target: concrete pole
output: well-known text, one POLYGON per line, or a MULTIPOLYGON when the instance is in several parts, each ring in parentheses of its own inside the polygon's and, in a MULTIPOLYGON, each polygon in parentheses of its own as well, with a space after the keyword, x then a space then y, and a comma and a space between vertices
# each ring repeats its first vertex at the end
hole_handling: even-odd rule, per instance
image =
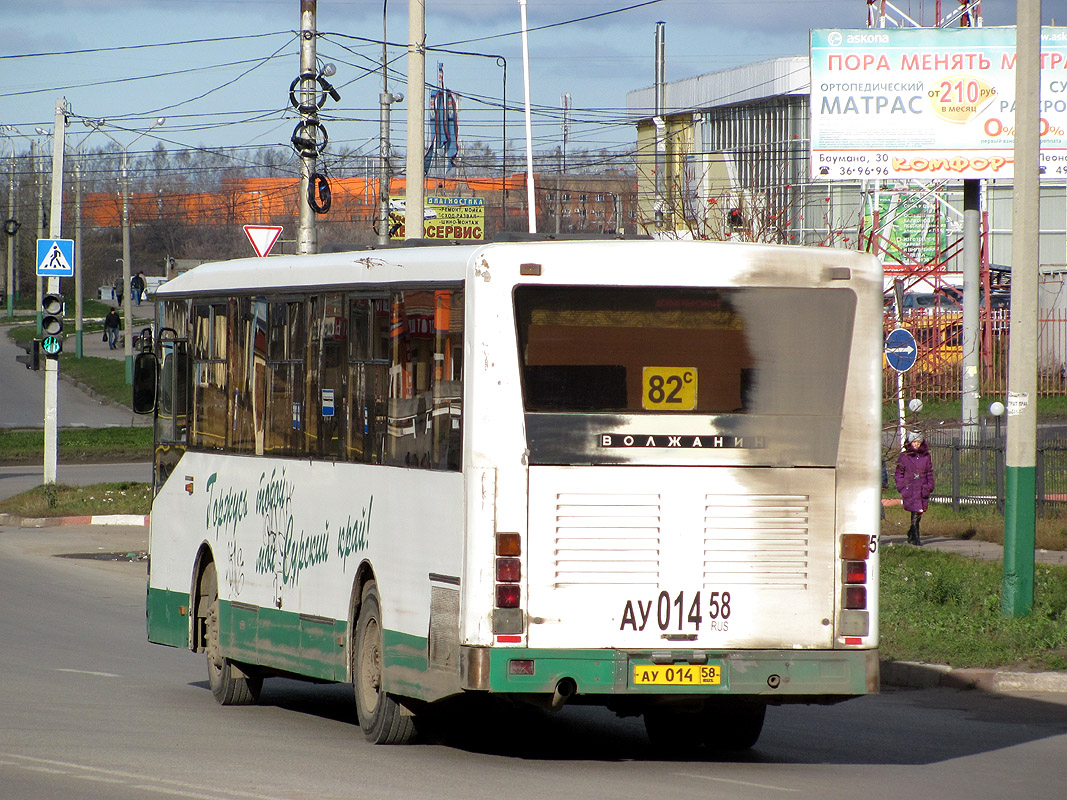
POLYGON ((408 105, 407 132, 405 212, 405 239, 420 239, 424 237, 424 211, 425 201, 424 178, 425 122, 425 0, 409 0, 408 82, 407 89, 408 105))
MULTIPOLYGON (((44 412, 44 449, 43 484, 56 484, 58 443, 58 358, 45 357, 44 362, 45 371, 44 412)), ((66 98, 61 98, 56 101, 53 137, 51 195, 49 226, 49 239, 62 238, 62 202, 66 115, 66 98)), ((47 277, 47 292, 52 293, 60 292, 60 277, 47 277)), ((41 314, 39 301, 38 306, 39 319, 41 314)))
POLYGON ((133 381, 132 317, 132 301, 130 288, 131 280, 131 257, 128 162, 128 147, 123 146, 122 151, 121 171, 122 183, 122 304, 124 349, 126 384, 132 386, 133 381))
MULTIPOLYGON (((298 254, 317 254, 317 233, 315 216, 310 206, 308 198, 312 183, 312 176, 316 171, 316 153, 314 148, 300 150, 300 187, 297 250, 298 254)), ((316 44, 316 0, 301 0, 301 20, 300 75, 317 75, 316 44)), ((314 109, 317 83, 312 76, 300 82, 300 105, 310 109, 314 109)), ((301 112, 301 120, 305 123, 317 120, 317 114, 301 112)), ((304 128, 305 134, 309 128, 304 128)))
POLYGON ((525 122, 526 154, 526 175, 528 218, 528 229, 530 233, 536 233, 536 202, 532 142, 532 131, 528 42, 526 0, 519 0, 521 23, 521 33, 523 60, 525 122))
POLYGON ((76 302, 75 325, 75 356, 80 360, 83 356, 83 275, 82 252, 82 166, 80 153, 76 153, 75 170, 76 183, 75 206, 75 238, 74 247, 75 269, 75 296, 76 302))
MULTIPOLYGON (((14 318, 14 253, 15 235, 6 235, 7 241, 7 318, 14 318)), ((8 214, 8 219, 14 219, 14 206, 15 194, 14 189, 15 157, 14 144, 12 139, 12 154, 9 173, 8 214)))
MULTIPOLYGON (((37 221, 38 239, 46 238, 44 200, 44 182, 37 166, 36 156, 34 150, 34 144, 31 140, 31 166, 37 191, 37 221)), ((39 339, 42 334, 42 278, 35 275, 35 307, 36 335, 39 339)))
POLYGON ((654 210, 657 227, 661 227, 665 222, 666 190, 666 153, 665 122, 663 118, 665 103, 665 22, 656 22, 655 47, 655 109, 654 122, 656 130, 655 139, 655 193, 654 210))
POLYGON ((980 255, 980 204, 981 184, 978 179, 964 180, 963 192, 964 209, 963 278, 964 282, 962 332, 961 389, 961 414, 962 432, 967 442, 973 441, 979 414, 979 370, 980 362, 979 311, 980 255))
POLYGON ((1006 495, 1002 598, 1002 611, 1006 617, 1029 616, 1033 603, 1036 500, 1037 310, 1039 243, 1039 202, 1040 0, 1017 0, 1016 86, 1014 154, 1011 312, 1008 388, 1005 489, 1006 495))
POLYGON ((387 26, 386 15, 383 10, 382 72, 382 89, 379 96, 380 106, 379 186, 379 204, 378 241, 379 245, 388 245, 390 240, 389 230, 390 168, 389 169, 390 147, 390 108, 394 98, 388 89, 388 59, 386 30, 387 26))

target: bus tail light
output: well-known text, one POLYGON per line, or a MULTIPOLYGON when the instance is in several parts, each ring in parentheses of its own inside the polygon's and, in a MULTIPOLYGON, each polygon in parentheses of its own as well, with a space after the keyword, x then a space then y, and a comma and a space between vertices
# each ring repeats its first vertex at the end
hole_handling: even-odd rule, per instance
POLYGON ((509 583, 518 582, 521 578, 521 563, 519 558, 497 558, 496 565, 496 581, 503 583, 509 583))
POLYGON ((867 604, 868 561, 871 553, 872 537, 861 534, 843 534, 840 541, 841 577, 842 586, 841 609, 838 621, 838 634, 844 637, 844 643, 848 645, 861 645, 864 637, 870 634, 870 617, 867 604))
POLYGON ((518 532, 497 532, 496 537, 496 563, 495 567, 496 593, 496 601, 493 616, 493 630, 498 642, 519 643, 525 627, 525 616, 521 607, 521 537, 518 532))
POLYGON ((866 609, 866 603, 867 599, 866 586, 860 586, 850 585, 845 587, 845 609, 852 610, 861 610, 866 609))
POLYGON ((515 584, 498 584, 496 588, 496 605, 499 608, 512 609, 520 608, 521 592, 519 585, 515 584))
POLYGON ((867 576, 867 561, 845 561, 845 577, 844 582, 847 584, 865 584, 867 576))

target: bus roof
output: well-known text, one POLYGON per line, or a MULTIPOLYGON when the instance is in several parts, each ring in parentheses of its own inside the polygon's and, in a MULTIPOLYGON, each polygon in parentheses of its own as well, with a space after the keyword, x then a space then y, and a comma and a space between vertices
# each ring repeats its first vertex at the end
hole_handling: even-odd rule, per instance
MULTIPOLYGON (((490 243, 474 245, 388 248, 309 255, 274 256, 205 263, 163 284, 155 294, 160 298, 210 294, 231 294, 353 286, 362 284, 459 283, 475 274, 482 259, 498 253, 509 261, 557 261, 573 278, 587 280, 592 266, 601 280, 626 284, 663 280, 707 281, 709 266, 721 277, 725 277, 723 256, 729 253, 731 263, 760 273, 770 254, 790 250, 797 258, 787 272, 806 273, 816 266, 847 266, 865 273, 880 272, 880 267, 871 256, 844 249, 701 241, 635 241, 591 240, 490 243), (670 266, 679 266, 679 274, 666 278, 670 266)), ((776 263, 779 277, 786 268, 779 259, 776 263)))

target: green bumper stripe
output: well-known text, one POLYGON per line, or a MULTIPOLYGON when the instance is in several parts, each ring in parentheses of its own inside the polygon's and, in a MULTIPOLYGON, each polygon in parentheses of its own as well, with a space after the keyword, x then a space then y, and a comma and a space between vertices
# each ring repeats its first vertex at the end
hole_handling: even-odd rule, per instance
POLYGON ((324 680, 346 681, 346 661, 347 622, 317 617, 266 607, 252 607, 220 600, 220 624, 223 651, 233 660, 256 664, 324 680))
MULTIPOLYGON (((651 663, 651 653, 631 653, 613 650, 548 650, 517 648, 493 648, 490 657, 490 691, 508 693, 552 693, 562 678, 574 679, 579 694, 629 694, 634 695, 723 693, 772 696, 795 695, 862 695, 868 693, 868 674, 877 664, 877 651, 736 651, 729 653, 708 652, 708 663, 719 663, 723 666, 721 683, 713 686, 633 686, 633 668, 638 665, 651 663), (530 660, 534 662, 532 675, 511 674, 510 662, 514 660, 530 660)), ((692 650, 677 653, 679 663, 689 660, 692 650)))
POLYGON ((189 612, 190 598, 188 593, 177 592, 149 587, 147 591, 146 606, 148 641, 155 643, 178 647, 189 647, 189 612))

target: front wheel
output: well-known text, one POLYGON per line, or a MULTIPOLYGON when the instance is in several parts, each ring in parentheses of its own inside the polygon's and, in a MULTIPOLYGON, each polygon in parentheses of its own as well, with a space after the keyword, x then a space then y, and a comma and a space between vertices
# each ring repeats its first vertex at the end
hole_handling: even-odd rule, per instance
POLYGON ((262 686, 262 678, 255 678, 244 675, 229 659, 222 655, 220 642, 219 602, 217 594, 217 579, 214 564, 209 564, 205 569, 202 580, 203 594, 208 600, 209 604, 206 616, 205 639, 209 683, 213 696, 220 705, 248 705, 256 703, 262 686))
POLYGON ((407 744, 413 740, 416 732, 413 718, 383 689, 383 638, 380 603, 375 583, 371 581, 364 587, 352 650, 352 676, 359 723, 366 738, 376 744, 407 744))

